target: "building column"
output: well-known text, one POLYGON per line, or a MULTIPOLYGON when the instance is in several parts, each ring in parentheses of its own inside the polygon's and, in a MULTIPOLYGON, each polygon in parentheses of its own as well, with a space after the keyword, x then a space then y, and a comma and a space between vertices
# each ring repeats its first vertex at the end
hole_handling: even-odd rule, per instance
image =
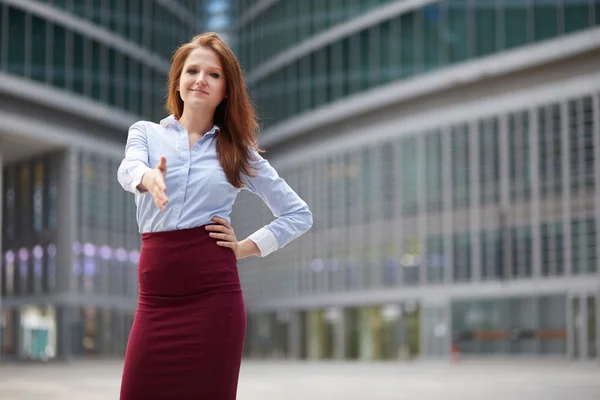
POLYGON ((512 226, 512 217, 509 212, 511 206, 510 201, 509 152, 508 121, 508 114, 503 114, 499 120, 500 164, 500 214, 499 219, 502 261, 501 270, 502 268, 502 278, 507 279, 511 278, 515 275, 513 269, 511 236, 512 226))
POLYGON ((579 356, 581 360, 587 360, 589 357, 589 347, 588 334, 589 330, 588 323, 588 294, 584 294, 579 296, 579 315, 575 321, 575 322, 579 328, 578 335, 579 335, 578 339, 580 344, 579 349, 579 356))
POLYGON ((63 360, 69 360, 72 358, 73 350, 71 345, 72 339, 71 331, 72 323, 72 309, 63 305, 61 305, 56 307, 57 344, 57 349, 56 354, 58 359, 63 360))
POLYGON ((454 329, 453 331, 452 308, 452 302, 450 299, 446 299, 444 307, 444 320, 447 330, 446 329, 445 343, 444 356, 449 358, 451 355, 451 350, 453 342, 453 335, 454 329))
POLYGON ((373 359, 373 336, 371 330, 371 326, 370 322, 371 316, 371 306, 359 308, 359 360, 364 361, 373 359))
POLYGON ((301 358, 301 333, 300 312, 297 310, 290 310, 289 313, 288 343, 289 349, 289 353, 288 358, 296 360, 301 358))
POLYGON ((540 182, 539 161, 538 112, 536 108, 531 108, 528 115, 529 121, 529 148, 531 159, 530 163, 531 167, 531 215, 532 237, 532 279, 538 278, 542 275, 541 260, 541 232, 540 197, 540 182))
POLYGON ((337 308, 336 311, 335 330, 334 335, 335 338, 334 359, 341 360, 345 360, 346 338, 346 323, 345 318, 346 314, 344 308, 337 308))
POLYGON ((572 191, 570 183, 571 179, 570 162, 569 158, 570 152, 570 138, 568 105, 566 100, 563 100, 560 105, 561 123, 561 170, 562 192, 562 205, 563 243, 557 243, 557 246, 563 246, 563 252, 564 256, 563 261, 564 265, 563 267, 564 275, 568 277, 573 274, 572 258, 571 207, 571 193, 572 191))
POLYGON ((468 160, 470 187, 469 224, 471 242, 470 244, 471 272, 470 281, 480 281, 483 275, 481 259, 481 226, 480 185, 480 164, 479 155, 480 151, 479 140, 479 131, 477 121, 472 121, 468 127, 468 160))
MULTIPOLYGON (((534 320, 534 325, 533 327, 535 331, 539 331, 541 328, 541 309, 540 304, 541 300, 539 295, 533 296, 533 312, 532 312, 534 320)), ((541 351, 541 339, 536 335, 532 341, 533 343, 533 355, 540 355, 541 351)))
POLYGON ((565 298, 566 304, 566 325, 567 329, 566 346, 566 357, 570 360, 574 359, 575 349, 575 343, 574 339, 575 331, 574 326, 576 317, 573 313, 573 300, 575 297, 568 293, 565 298))
MULTIPOLYGON (((5 262, 3 252, 3 214, 4 210, 3 205, 4 194, 3 179, 3 168, 4 166, 1 145, 0 148, 0 322, 2 317, 1 313, 3 309, 2 304, 2 293, 1 293, 3 273, 5 266, 5 262)), ((0 363, 2 360, 2 349, 1 347, 4 342, 5 338, 2 337, 2 329, 0 329, 0 363)))
POLYGON ((595 319, 596 323, 596 327, 595 331, 596 335, 595 341, 596 339, 596 357, 598 362, 600 362, 600 289, 596 295, 596 299, 595 308, 596 314, 595 319))
POLYGON ((58 196, 57 231, 59 232, 57 240, 57 262, 58 284, 57 291, 65 293, 72 292, 76 287, 75 275, 73 273, 73 257, 72 246, 78 236, 77 205, 78 173, 77 162, 78 150, 69 147, 64 153, 58 167, 58 196))
MULTIPOLYGON (((596 251, 600 251, 600 93, 595 93, 592 97, 592 101, 593 119, 592 123, 594 156, 595 163, 594 167, 595 197, 594 195, 595 201, 596 251)), ((596 356, 599 363, 600 361, 600 289, 596 295, 596 356)), ((600 281, 600 267, 597 266, 597 273, 600 281)))
POLYGON ((402 150, 400 143, 396 142, 394 145, 394 170, 398 171, 397 176, 394 195, 395 201, 395 210, 394 208, 395 222, 393 225, 393 237, 395 245, 395 251, 397 263, 396 266, 396 286, 404 286, 404 269, 402 261, 404 253, 404 243, 402 217, 403 219, 402 208, 402 176, 401 172, 402 160, 402 150))
POLYGON ((444 284, 451 284, 454 280, 453 251, 453 218, 452 165, 452 143, 451 138, 452 130, 448 127, 442 128, 442 162, 446 167, 442 170, 443 178, 443 204, 442 208, 443 218, 443 231, 444 241, 443 245, 444 261, 444 284))
POLYGON ((425 164, 426 150, 425 135, 419 135, 417 138, 417 179, 418 185, 417 189, 418 209, 418 225, 417 232, 419 243, 419 260, 418 264, 419 272, 419 285, 426 285, 428 280, 427 233, 427 208, 426 189, 425 187, 426 183, 425 164))
POLYGON ((312 309, 307 312, 307 358, 312 361, 322 359, 322 329, 321 325, 322 321, 320 321, 318 309, 312 309))
POLYGON ((424 359, 430 356, 431 350, 428 345, 428 334, 431 327, 431 322, 429 319, 429 317, 431 306, 422 301, 419 304, 419 354, 418 358, 424 359))

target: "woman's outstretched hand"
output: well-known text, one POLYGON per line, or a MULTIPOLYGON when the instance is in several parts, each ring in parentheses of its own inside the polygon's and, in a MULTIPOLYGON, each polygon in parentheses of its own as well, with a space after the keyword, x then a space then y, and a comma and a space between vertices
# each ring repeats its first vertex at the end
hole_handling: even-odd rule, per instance
POLYGON ((251 255, 257 255, 261 253, 255 243, 248 239, 238 242, 234 230, 227 220, 219 217, 213 217, 211 220, 217 224, 206 225, 206 230, 210 231, 209 236, 218 240, 216 245, 231 248, 234 253, 237 261, 238 260, 245 258, 251 255))
POLYGON ((149 192, 152 196, 156 207, 165 212, 168 201, 166 194, 167 189, 165 184, 166 170, 166 156, 161 156, 160 160, 155 168, 145 173, 142 179, 142 183, 141 187, 149 192))

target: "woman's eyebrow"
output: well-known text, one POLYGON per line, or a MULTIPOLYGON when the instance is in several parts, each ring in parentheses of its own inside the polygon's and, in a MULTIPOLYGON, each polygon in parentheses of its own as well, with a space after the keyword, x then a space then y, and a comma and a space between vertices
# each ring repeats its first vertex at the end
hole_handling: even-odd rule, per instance
MULTIPOLYGON (((210 65, 208 65, 207 68, 215 69, 221 71, 222 71, 222 69, 216 66, 210 65)), ((186 65, 186 68, 193 67, 199 67, 199 64, 192 64, 194 63, 186 65)))

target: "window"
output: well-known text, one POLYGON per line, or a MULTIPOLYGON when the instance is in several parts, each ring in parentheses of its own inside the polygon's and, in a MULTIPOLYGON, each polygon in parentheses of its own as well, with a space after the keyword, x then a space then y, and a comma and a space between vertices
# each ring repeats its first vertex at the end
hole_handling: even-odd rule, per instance
POLYGON ((454 1, 450 2, 447 2, 447 34, 446 38, 448 50, 448 60, 450 63, 454 63, 466 60, 469 55, 467 27, 467 15, 466 2, 459 2, 454 1))
POLYGON ((474 39, 476 43, 475 48, 475 56, 484 56, 496 52, 497 30, 497 9, 494 2, 475 2, 474 16, 475 32, 474 39))
POLYGON ((35 80, 42 82, 46 82, 46 61, 47 59, 46 50, 52 47, 48 47, 48 43, 51 39, 51 35, 48 35, 48 30, 46 22, 38 17, 32 16, 31 29, 32 27, 31 44, 31 77, 35 80))
POLYGON ((534 14, 533 24, 534 36, 534 41, 542 40, 554 37, 559 34, 558 17, 558 0, 534 0, 533 10, 534 14))
POLYGON ((393 143, 385 143, 380 147, 382 162, 382 172, 383 185, 382 189, 383 205, 383 217, 385 221, 395 216, 396 186, 397 186, 396 167, 396 160, 395 147, 393 143))
POLYGON ((441 132, 433 132, 425 135, 425 182, 426 188, 425 192, 427 207, 428 211, 437 211, 441 210, 443 201, 443 189, 442 178, 443 172, 441 132))
POLYGON ((528 277, 532 275, 532 262, 533 258, 532 235, 532 231, 530 226, 523 226, 519 227, 514 227, 510 229, 510 238, 512 265, 512 276, 517 277, 528 277))
POLYGON ((582 274, 593 273, 597 271, 596 262, 596 233, 595 218, 588 218, 586 219, 579 219, 571 221, 572 227, 572 265, 574 274, 582 274))
POLYGON ((481 232, 481 262, 482 276, 485 278, 490 278, 494 279, 503 277, 502 265, 503 261, 502 242, 500 232, 499 230, 490 230, 481 232))
POLYGON ((568 104, 569 128, 569 149, 570 171, 571 175, 570 180, 572 190, 577 191, 584 190, 587 188, 593 190, 594 184, 594 165, 593 118, 592 103, 591 98, 587 98, 570 101, 568 104))
POLYGON ((469 206, 470 201, 469 196, 469 139, 467 124, 456 126, 451 128, 452 163, 453 208, 457 209, 469 206))
POLYGON ((423 39, 422 54, 423 52, 422 68, 419 69, 425 72, 440 67, 440 56, 441 50, 440 45, 440 41, 444 33, 442 30, 441 21, 441 11, 439 3, 424 7, 420 12, 421 19, 420 23, 422 31, 423 39))
POLYGON ((563 224, 559 222, 554 223, 547 223, 542 225, 541 230, 542 254, 542 276, 553 276, 562 275, 564 270, 564 253, 563 249, 564 247, 563 239, 564 235, 563 230, 563 224))
POLYGON ((508 135, 509 147, 508 154, 509 164, 510 196, 511 200, 529 199, 531 195, 530 149, 529 114, 525 111, 514 114, 510 114, 508 122, 508 135))
POLYGON ((444 236, 436 236, 427 238, 427 279, 429 283, 442 283, 444 280, 445 258, 444 253, 444 236))
POLYGON ((404 215, 413 215, 417 213, 418 209, 418 153, 417 138, 413 137, 401 140, 401 169, 402 205, 402 210, 404 215))
POLYGON ((81 35, 76 32, 73 36, 73 48, 72 53, 73 67, 73 89, 76 93, 83 94, 84 92, 85 68, 86 39, 81 35))
POLYGON ((415 65, 416 61, 415 56, 415 13, 410 13, 400 16, 400 40, 396 41, 400 44, 401 64, 401 75, 405 78, 414 75, 415 71, 415 65))
POLYGON ((539 144, 540 179, 541 193, 542 197, 553 196, 561 193, 562 187, 562 161, 561 118, 560 107, 557 103, 552 105, 538 110, 539 144))
POLYGON ((101 95, 106 85, 104 81, 107 72, 104 68, 103 61, 103 56, 102 52, 104 49, 98 42, 92 41, 90 42, 91 49, 91 83, 91 89, 90 93, 92 98, 96 100, 107 100, 101 95))
POLYGON ((471 240, 469 232, 464 232, 462 233, 457 233, 453 235, 453 258, 454 280, 459 282, 462 281, 468 281, 471 276, 471 240))
POLYGON ((359 80, 360 84, 359 90, 365 90, 370 87, 370 78, 371 74, 376 72, 372 68, 372 52, 371 45, 370 36, 374 34, 374 30, 367 30, 360 32, 359 36, 360 48, 360 52, 359 63, 360 65, 357 79, 359 80))
POLYGON ((378 78, 380 83, 386 83, 392 79, 393 57, 394 57, 392 53, 396 50, 391 48, 391 44, 396 42, 394 38, 391 37, 392 33, 391 25, 390 21, 384 21, 379 27, 379 39, 377 44, 379 47, 378 52, 379 60, 378 64, 379 64, 378 78))
MULTIPOLYGON (((593 2, 583 2, 563 1, 564 25, 564 29, 565 33, 568 33, 593 26, 594 22, 591 17, 593 14, 593 2)), ((596 15, 600 10, 600 6, 595 9, 596 15)), ((597 5, 600 3, 596 2, 597 5)))
POLYGON ((500 199, 500 186, 499 139, 498 121, 497 117, 479 122, 479 130, 478 134, 479 140, 479 162, 480 166, 479 170, 481 205, 494 204, 498 204, 500 199))
POLYGON ((25 41, 28 36, 25 31, 26 21, 26 15, 23 11, 8 7, 8 37, 5 43, 8 43, 8 72, 19 75, 23 75, 25 71, 25 41))
POLYGON ((363 208, 363 214, 362 223, 369 223, 372 219, 374 212, 375 203, 374 199, 375 195, 374 190, 376 177, 374 173, 374 162, 375 164, 373 149, 369 147, 367 147, 362 150, 362 186, 363 208))
POLYGON ((505 25, 504 30, 505 36, 504 40, 505 46, 508 49, 524 45, 530 41, 529 30, 530 25, 528 22, 528 2, 520 1, 507 1, 503 2, 504 12, 504 19, 505 25))

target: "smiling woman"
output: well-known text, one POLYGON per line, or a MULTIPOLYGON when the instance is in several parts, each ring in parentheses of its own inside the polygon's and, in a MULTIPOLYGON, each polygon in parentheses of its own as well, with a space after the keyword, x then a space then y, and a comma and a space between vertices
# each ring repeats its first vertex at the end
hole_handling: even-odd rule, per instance
POLYGON ((131 126, 126 146, 126 154, 118 172, 118 179, 125 190, 135 193, 137 220, 143 240, 139 266, 139 301, 127 349, 121 389, 121 399, 235 399, 246 326, 245 306, 237 270, 237 260, 253 255, 266 256, 307 231, 312 226, 312 215, 306 204, 260 155, 257 143, 258 125, 242 79, 241 69, 234 55, 215 33, 205 33, 177 49, 173 57, 169 76, 167 107, 172 113, 158 124, 142 120, 131 126), (277 218, 242 241, 238 241, 229 217, 238 193, 242 188, 259 195, 277 218))
POLYGON ((185 64, 180 78, 179 89, 180 94, 183 101, 189 107, 199 108, 203 107, 216 108, 225 97, 225 81, 222 75, 222 70, 219 58, 213 51, 202 47, 193 50, 188 57, 185 64))

